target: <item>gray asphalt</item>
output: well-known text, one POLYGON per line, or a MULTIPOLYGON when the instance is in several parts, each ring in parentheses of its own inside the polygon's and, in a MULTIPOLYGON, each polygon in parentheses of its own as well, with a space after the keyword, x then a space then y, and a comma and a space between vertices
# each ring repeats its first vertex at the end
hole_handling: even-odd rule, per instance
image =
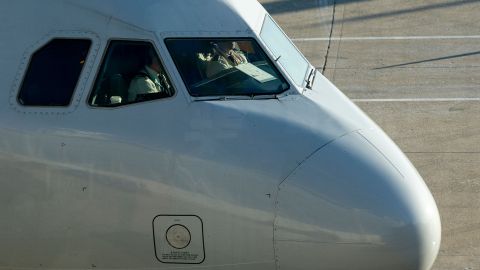
POLYGON ((312 63, 328 78, 348 96, 354 100, 367 114, 383 128, 409 157, 426 181, 436 200, 442 220, 442 242, 441 249, 433 270, 469 270, 480 269, 480 18, 480 0, 421 0, 415 1, 387 0, 259 0, 312 63))

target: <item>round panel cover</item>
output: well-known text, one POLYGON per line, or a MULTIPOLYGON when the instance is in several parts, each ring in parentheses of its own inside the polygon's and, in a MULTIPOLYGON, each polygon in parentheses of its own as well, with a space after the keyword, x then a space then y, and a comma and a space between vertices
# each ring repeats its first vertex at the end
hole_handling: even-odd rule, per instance
POLYGON ((189 231, 185 226, 178 224, 174 224, 176 225, 172 225, 167 231, 166 234, 166 238, 169 245, 177 249, 182 249, 188 246, 190 242, 191 238, 191 236, 189 231))

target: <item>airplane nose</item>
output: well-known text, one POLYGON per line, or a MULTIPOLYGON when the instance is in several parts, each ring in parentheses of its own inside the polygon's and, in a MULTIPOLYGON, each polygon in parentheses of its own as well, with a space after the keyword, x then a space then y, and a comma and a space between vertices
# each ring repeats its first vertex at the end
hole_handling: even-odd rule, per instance
POLYGON ((304 162, 279 186, 274 230, 276 265, 282 269, 312 270, 317 269, 344 269, 371 270, 378 269, 401 270, 426 270, 431 268, 439 250, 441 237, 441 225, 437 206, 428 188, 419 174, 397 146, 382 131, 362 130, 345 135, 320 149, 304 162))

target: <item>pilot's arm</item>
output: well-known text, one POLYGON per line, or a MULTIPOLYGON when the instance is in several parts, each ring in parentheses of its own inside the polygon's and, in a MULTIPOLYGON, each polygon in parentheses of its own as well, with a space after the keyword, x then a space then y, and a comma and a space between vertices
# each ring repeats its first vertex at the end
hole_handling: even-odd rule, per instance
POLYGON ((227 60, 226 59, 222 57, 218 57, 216 60, 212 60, 205 62, 205 72, 208 77, 211 77, 220 72, 224 70, 226 70, 232 68, 233 66, 229 64, 227 60))
POLYGON ((132 79, 128 92, 128 102, 134 102, 139 94, 141 94, 156 93, 160 91, 160 86, 157 86, 149 77, 145 76, 136 76, 136 77, 132 79))
POLYGON ((145 94, 164 92, 164 93, 169 94, 168 90, 169 90, 168 82, 166 80, 165 76, 161 75, 159 71, 148 66, 145 66, 144 69, 140 70, 136 76, 131 81, 128 93, 128 102, 132 102, 137 101, 138 95, 145 94), (163 86, 160 80, 162 78, 164 84, 163 86))

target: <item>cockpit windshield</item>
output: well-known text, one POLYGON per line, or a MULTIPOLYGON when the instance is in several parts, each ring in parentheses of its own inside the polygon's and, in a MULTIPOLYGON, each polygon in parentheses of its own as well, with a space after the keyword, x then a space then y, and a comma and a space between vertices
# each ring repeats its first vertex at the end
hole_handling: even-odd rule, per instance
POLYGON ((209 96, 250 96, 278 94, 288 89, 289 85, 256 42, 250 38, 238 39, 181 38, 177 39, 169 39, 165 41, 168 49, 191 95, 196 97, 209 96))

